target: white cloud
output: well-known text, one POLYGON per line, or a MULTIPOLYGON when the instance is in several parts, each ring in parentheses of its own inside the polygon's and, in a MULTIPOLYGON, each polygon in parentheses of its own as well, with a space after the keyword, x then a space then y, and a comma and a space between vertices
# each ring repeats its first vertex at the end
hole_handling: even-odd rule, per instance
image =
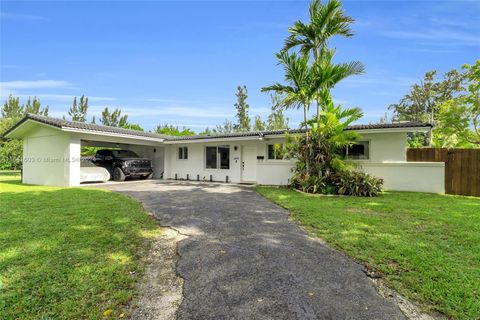
POLYGON ((41 16, 35 15, 20 14, 4 12, 0 12, 0 19, 3 20, 23 21, 44 21, 49 20, 46 18, 41 16))
POLYGON ((123 112, 128 115, 133 117, 134 116, 178 116, 194 118, 219 118, 224 119, 233 117, 233 112, 226 112, 223 110, 201 107, 168 106, 169 107, 161 106, 151 107, 147 108, 143 107, 138 108, 136 107, 122 107, 123 112))
POLYGON ((428 29, 412 31, 395 30, 385 31, 383 33, 384 35, 392 38, 410 40, 415 40, 424 41, 421 43, 429 45, 433 44, 448 45, 457 45, 476 46, 480 46, 480 37, 477 33, 473 32, 472 33, 457 31, 459 30, 454 31, 445 29, 434 28, 436 29, 428 29))
MULTIPOLYGON (((61 94, 20 94, 22 95, 17 95, 21 98, 26 98, 36 96, 37 98, 44 99, 51 101, 72 101, 75 96, 78 98, 82 96, 82 94, 73 94, 69 95, 61 94)), ((99 101, 115 101, 118 99, 114 97, 90 96, 87 96, 90 102, 99 101)))
POLYGON ((59 80, 34 80, 30 81, 26 80, 19 80, 15 81, 10 81, 0 82, 0 91, 11 91, 29 89, 57 88, 72 88, 72 84, 67 81, 59 80))
POLYGON ((383 85, 381 86, 390 85, 397 87, 408 87, 418 82, 420 79, 415 78, 411 77, 393 76, 383 75, 379 75, 375 77, 363 77, 347 78, 337 86, 342 87, 357 87, 376 86, 383 85))
POLYGON ((171 99, 155 98, 147 98, 143 100, 149 102, 167 103, 185 103, 188 101, 184 100, 171 99))

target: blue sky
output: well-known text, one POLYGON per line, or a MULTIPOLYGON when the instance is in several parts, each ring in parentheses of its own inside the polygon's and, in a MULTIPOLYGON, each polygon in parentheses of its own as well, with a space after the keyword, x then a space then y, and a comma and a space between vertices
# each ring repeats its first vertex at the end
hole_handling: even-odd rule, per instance
MULTIPOLYGON (((257 113, 266 119, 270 108, 270 97, 259 88, 283 79, 282 69, 276 65, 275 52, 281 48, 289 26, 297 19, 307 21, 307 1, 216 1, 174 2, 152 1, 123 2, 99 1, 19 2, 1 1, 0 94, 2 101, 11 93, 19 96, 25 101, 28 96, 39 96, 43 104, 49 104, 51 116, 65 116, 74 96, 87 95, 90 99, 90 116, 99 114, 104 107, 119 107, 127 113, 131 122, 138 123, 148 130, 165 122, 189 127, 197 131, 233 118, 236 86, 245 84, 248 88, 252 119, 257 113)), ((337 61, 361 60, 366 66, 368 73, 344 81, 333 90, 335 100, 347 107, 358 106, 366 113, 361 123, 375 122, 386 112, 388 104, 397 102, 413 83, 418 82, 427 70, 435 69, 444 72, 480 58, 480 1, 346 1, 344 5, 346 12, 355 19, 355 36, 350 39, 336 39, 332 43, 337 49, 337 61)), ((297 126, 302 116, 301 111, 288 111, 291 126, 297 126)))

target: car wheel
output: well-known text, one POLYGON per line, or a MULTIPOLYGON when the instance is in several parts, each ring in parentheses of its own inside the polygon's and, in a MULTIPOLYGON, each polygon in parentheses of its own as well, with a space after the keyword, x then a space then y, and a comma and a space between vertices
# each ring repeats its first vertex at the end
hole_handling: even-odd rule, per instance
POLYGON ((124 181, 126 177, 121 168, 117 167, 114 169, 113 176, 114 181, 124 181))
POLYGON ((151 179, 153 175, 153 173, 149 173, 151 174, 145 175, 140 177, 141 179, 146 180, 151 179))

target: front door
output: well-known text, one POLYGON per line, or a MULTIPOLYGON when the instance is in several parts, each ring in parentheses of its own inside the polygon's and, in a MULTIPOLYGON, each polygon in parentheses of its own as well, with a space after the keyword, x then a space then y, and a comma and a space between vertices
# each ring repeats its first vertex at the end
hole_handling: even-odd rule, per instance
POLYGON ((242 155, 241 170, 242 182, 256 182, 256 165, 257 161, 256 156, 256 146, 242 146, 242 155))

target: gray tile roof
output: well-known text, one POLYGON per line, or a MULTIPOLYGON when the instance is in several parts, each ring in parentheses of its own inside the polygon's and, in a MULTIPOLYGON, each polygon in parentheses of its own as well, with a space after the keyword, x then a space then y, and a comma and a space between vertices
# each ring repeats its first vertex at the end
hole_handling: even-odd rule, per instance
POLYGON ((4 135, 5 135, 12 131, 26 121, 30 119, 38 122, 60 128, 72 128, 76 129, 96 131, 100 132, 113 133, 143 137, 159 139, 166 139, 171 137, 169 136, 150 132, 146 132, 135 130, 100 125, 96 124, 92 124, 80 122, 70 121, 63 119, 56 118, 33 114, 28 114, 14 126, 5 132, 4 135))
MULTIPOLYGON (((304 129, 275 130, 269 131, 246 132, 223 134, 201 135, 179 137, 140 131, 107 126, 70 121, 63 119, 55 118, 32 114, 27 114, 24 118, 11 128, 4 133, 4 136, 28 120, 32 120, 59 128, 69 128, 102 132, 111 133, 123 134, 149 138, 164 139, 168 141, 208 140, 208 139, 231 138, 235 138, 272 135, 282 135, 288 132, 292 134, 305 132, 304 129)), ((432 124, 420 122, 400 122, 398 123, 392 123, 357 125, 348 126, 346 130, 373 130, 377 129, 406 128, 431 127, 432 124)))
MULTIPOLYGON (((282 135, 288 133, 292 134, 305 132, 305 129, 287 129, 285 130, 275 130, 267 131, 247 132, 233 133, 223 134, 201 135, 189 136, 171 137, 166 140, 170 141, 197 140, 215 139, 222 138, 226 138, 245 137, 254 136, 277 135, 282 135)), ((352 125, 347 127, 346 130, 365 130, 405 128, 417 128, 432 127, 432 125, 428 123, 418 122, 399 122, 397 123, 367 124, 368 125, 352 125)))

